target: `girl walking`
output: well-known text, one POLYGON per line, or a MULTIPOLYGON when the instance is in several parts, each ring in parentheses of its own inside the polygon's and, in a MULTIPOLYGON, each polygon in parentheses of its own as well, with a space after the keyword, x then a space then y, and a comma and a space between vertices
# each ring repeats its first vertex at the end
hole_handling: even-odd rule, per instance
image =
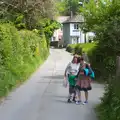
POLYGON ((77 99, 76 104, 80 104, 81 102, 81 91, 84 91, 85 95, 85 101, 82 103, 84 104, 88 103, 88 91, 92 89, 91 84, 91 77, 90 77, 92 73, 92 71, 90 67, 90 65, 88 65, 84 60, 82 56, 80 59, 80 66, 79 71, 77 76, 78 78, 76 85, 76 89, 77 99))

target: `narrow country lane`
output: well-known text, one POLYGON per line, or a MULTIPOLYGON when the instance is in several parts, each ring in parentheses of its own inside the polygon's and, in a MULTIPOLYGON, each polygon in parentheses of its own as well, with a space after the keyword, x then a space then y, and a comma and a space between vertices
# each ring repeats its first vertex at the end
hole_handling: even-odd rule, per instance
POLYGON ((89 103, 86 105, 81 105, 69 104, 67 103, 68 89, 64 88, 62 85, 64 70, 69 61, 72 59, 71 55, 64 50, 62 49, 51 49, 51 53, 47 61, 32 75, 28 81, 27 81, 22 85, 11 93, 10 94, 2 104, 1 102, 0 109, 0 120, 97 120, 94 110, 95 105, 99 103, 99 99, 102 95, 104 90, 102 85, 93 83, 93 89, 90 93, 89 98, 89 103))

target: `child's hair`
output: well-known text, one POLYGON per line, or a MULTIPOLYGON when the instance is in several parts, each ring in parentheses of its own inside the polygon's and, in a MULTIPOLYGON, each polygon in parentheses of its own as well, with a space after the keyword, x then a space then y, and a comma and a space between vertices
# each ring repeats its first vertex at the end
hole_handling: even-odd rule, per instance
POLYGON ((75 58, 77 58, 77 64, 78 62, 78 57, 76 56, 74 56, 72 60, 72 64, 73 63, 75 58))
POLYGON ((81 55, 80 60, 80 61, 84 61, 84 59, 81 55))
POLYGON ((78 63, 80 63, 80 61, 81 57, 78 57, 78 63))

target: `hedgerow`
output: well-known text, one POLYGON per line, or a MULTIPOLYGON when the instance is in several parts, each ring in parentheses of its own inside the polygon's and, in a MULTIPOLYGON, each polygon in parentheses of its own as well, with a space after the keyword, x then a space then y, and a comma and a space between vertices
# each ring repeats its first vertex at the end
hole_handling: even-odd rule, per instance
POLYGON ((41 38, 37 33, 30 31, 27 30, 19 31, 12 25, 8 24, 0 24, 0 67, 0 97, 1 97, 8 93, 9 89, 10 90, 18 84, 22 82, 28 78, 32 72, 34 72, 37 67, 46 59, 49 54, 49 51, 47 47, 45 36, 43 34, 41 38))
POLYGON ((85 52, 89 54, 89 52, 90 52, 96 47, 97 43, 93 42, 95 43, 85 43, 79 44, 81 43, 77 44, 69 44, 66 49, 66 51, 76 54, 81 55, 83 51, 84 52, 85 52))

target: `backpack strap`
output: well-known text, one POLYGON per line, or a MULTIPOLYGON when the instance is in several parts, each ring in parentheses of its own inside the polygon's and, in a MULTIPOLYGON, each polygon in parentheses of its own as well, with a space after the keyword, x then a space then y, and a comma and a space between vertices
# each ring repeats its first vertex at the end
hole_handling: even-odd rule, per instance
POLYGON ((95 77, 95 75, 90 65, 86 64, 86 65, 89 70, 89 75, 93 80, 95 77))
POLYGON ((80 65, 77 76, 78 77, 80 72, 82 69, 84 65, 81 65, 80 63, 80 65))

